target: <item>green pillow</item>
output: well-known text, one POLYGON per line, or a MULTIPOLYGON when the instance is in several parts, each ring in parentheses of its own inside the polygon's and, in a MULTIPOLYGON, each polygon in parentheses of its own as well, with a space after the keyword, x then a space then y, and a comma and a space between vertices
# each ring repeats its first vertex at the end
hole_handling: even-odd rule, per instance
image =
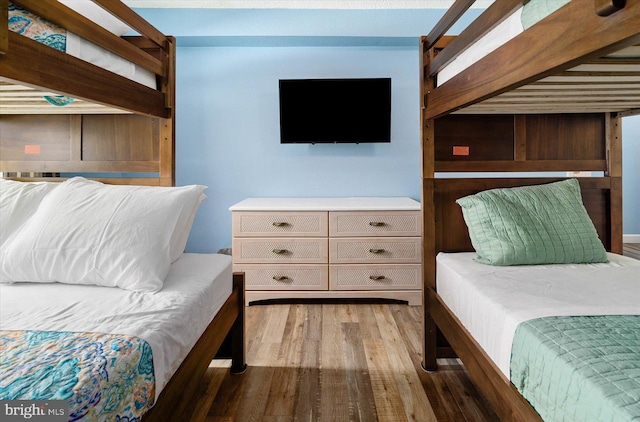
POLYGON ((579 263, 608 262, 606 252, 598 236, 594 226, 583 205, 578 181, 574 178, 563 181, 542 185, 487 190, 479 193, 461 198, 456 201, 461 207, 464 219, 468 227, 472 243, 478 255, 476 262, 499 266, 533 264, 579 263))
POLYGON ((569 2, 571 0, 531 0, 522 7, 521 16, 521 21, 524 31, 538 22, 551 14, 569 2))

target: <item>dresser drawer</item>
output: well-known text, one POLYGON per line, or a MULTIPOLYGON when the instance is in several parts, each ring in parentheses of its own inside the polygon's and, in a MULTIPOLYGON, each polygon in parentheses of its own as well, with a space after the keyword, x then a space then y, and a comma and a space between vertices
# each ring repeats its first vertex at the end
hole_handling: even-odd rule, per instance
POLYGON ((329 244, 329 261, 331 264, 364 263, 421 263, 421 238, 390 238, 338 238, 330 239, 329 244))
POLYGON ((365 265, 362 264, 358 265, 334 265, 330 267, 330 290, 402 290, 413 289, 417 290, 421 289, 422 279, 422 268, 420 264, 410 264, 388 265, 383 264, 365 265))
POLYGON ((245 263, 326 263, 328 254, 328 246, 326 238, 298 238, 294 239, 290 238, 282 238, 276 239, 266 238, 235 238, 232 246, 233 254, 233 260, 234 264, 245 263))
POLYGON ((232 228, 234 237, 326 237, 328 233, 328 212, 234 212, 232 215, 232 228))
POLYGON ((331 237, 352 237, 375 236, 421 236, 421 217, 419 211, 381 211, 373 212, 356 211, 352 212, 329 212, 329 232, 331 237))
POLYGON ((260 265, 243 264, 239 265, 234 265, 234 271, 245 272, 245 285, 247 290, 328 290, 328 265, 310 265, 298 264, 288 265, 268 264, 260 265))

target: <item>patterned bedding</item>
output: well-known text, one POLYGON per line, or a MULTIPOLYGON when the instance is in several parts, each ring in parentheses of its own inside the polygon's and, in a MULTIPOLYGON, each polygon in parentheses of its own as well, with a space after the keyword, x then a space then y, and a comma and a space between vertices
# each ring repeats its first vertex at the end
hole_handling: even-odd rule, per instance
POLYGON ((57 26, 52 23, 41 18, 9 2, 9 15, 8 24, 9 30, 25 36, 63 52, 66 51, 66 42, 67 34, 65 29, 57 26))
POLYGON ((620 422, 640 420, 640 315, 635 315, 605 316, 544 317, 524 322, 518 326, 513 343, 511 363, 511 381, 545 421, 579 421, 620 422))
POLYGON ((147 342, 134 336, 93 333, 42 331, 0 331, 0 400, 69 400, 69 421, 140 421, 141 415, 153 405, 155 398, 155 385, 153 359, 151 348, 147 342))
MULTIPOLYGON (((12 31, 51 47, 62 52, 66 52, 67 40, 67 31, 64 29, 34 14, 9 2, 9 11, 8 28, 12 31)), ((54 106, 66 106, 72 102, 73 98, 65 96, 50 96, 48 95, 43 98, 54 106)))

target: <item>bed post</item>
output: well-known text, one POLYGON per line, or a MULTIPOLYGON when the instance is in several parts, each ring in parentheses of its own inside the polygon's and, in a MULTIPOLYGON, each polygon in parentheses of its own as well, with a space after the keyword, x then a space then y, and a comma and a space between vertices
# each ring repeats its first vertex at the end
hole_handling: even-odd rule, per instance
POLYGON ((610 179, 610 185, 609 196, 610 200, 609 209, 610 216, 609 220, 611 225, 610 229, 608 233, 609 237, 610 251, 619 254, 623 254, 622 201, 622 118, 613 112, 605 116, 605 128, 606 146, 607 168, 605 173, 610 179))
POLYGON ((244 373, 247 368, 246 360, 245 337, 245 286, 244 273, 235 272, 233 275, 233 288, 239 292, 237 302, 239 309, 239 313, 231 329, 231 336, 232 362, 230 370, 231 373, 236 375, 244 373))
POLYGON ((425 65, 432 59, 433 49, 426 50, 428 41, 427 37, 422 37, 420 47, 421 76, 420 80, 421 94, 421 127, 422 149, 422 205, 423 227, 422 239, 423 247, 423 357, 422 368, 428 371, 435 371, 437 367, 436 359, 437 355, 436 325, 430 314, 429 295, 430 290, 435 289, 435 236, 434 179, 434 119, 425 120, 424 115, 426 107, 426 95, 434 84, 433 78, 427 78, 425 65))

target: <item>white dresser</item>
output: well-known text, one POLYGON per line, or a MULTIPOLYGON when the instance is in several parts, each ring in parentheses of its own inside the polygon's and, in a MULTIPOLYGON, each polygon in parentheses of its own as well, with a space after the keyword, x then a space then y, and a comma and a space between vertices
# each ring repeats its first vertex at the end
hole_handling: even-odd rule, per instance
POLYGON ((353 197, 349 198, 249 198, 231 206, 233 239, 232 250, 234 271, 243 271, 246 275, 246 303, 259 300, 285 298, 386 298, 406 301, 411 305, 422 305, 422 273, 421 218, 420 203, 410 198, 402 197, 353 197))

